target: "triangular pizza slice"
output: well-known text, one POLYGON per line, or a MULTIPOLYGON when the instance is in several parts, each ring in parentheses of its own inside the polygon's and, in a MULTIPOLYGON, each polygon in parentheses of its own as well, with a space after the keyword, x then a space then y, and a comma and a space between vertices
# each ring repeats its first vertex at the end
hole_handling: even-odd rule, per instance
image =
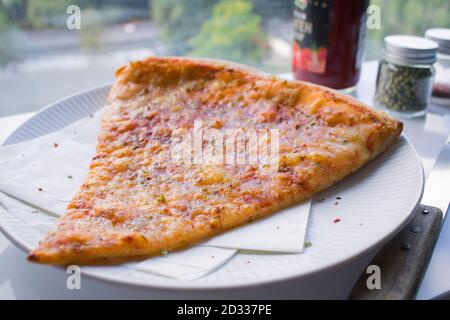
POLYGON ((116 72, 117 79, 111 90, 103 117, 95 156, 92 160, 87 178, 68 206, 65 214, 28 257, 30 261, 53 264, 82 263, 101 258, 157 255, 163 252, 179 249, 295 204, 330 186, 358 169, 382 152, 397 139, 402 130, 402 123, 376 111, 349 97, 323 87, 295 81, 287 81, 244 67, 224 62, 178 58, 152 58, 127 64, 116 72))

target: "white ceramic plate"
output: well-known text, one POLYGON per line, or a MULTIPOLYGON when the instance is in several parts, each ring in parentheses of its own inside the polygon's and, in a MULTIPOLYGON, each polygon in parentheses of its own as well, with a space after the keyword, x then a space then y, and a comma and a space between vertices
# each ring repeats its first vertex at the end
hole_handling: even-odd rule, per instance
MULTIPOLYGON (((349 261, 376 248, 389 239, 407 223, 422 196, 424 180, 423 170, 416 151, 405 137, 401 137, 397 143, 386 152, 357 172, 326 191, 314 196, 307 238, 313 244, 302 254, 258 254, 240 253, 224 266, 212 273, 194 281, 183 281, 147 274, 120 266, 83 267, 82 272, 89 276, 115 282, 155 288, 199 290, 205 290, 255 286, 261 284, 310 275, 349 261), (341 218, 340 222, 334 223, 335 218, 341 218)), ((110 86, 104 86, 76 94, 57 102, 38 113, 21 126, 7 138, 3 145, 13 144, 31 139, 62 128, 90 114, 103 106, 110 86)), ((16 244, 24 250, 29 250, 42 235, 13 216, 3 211, 0 215, 0 225, 5 234, 16 244)))

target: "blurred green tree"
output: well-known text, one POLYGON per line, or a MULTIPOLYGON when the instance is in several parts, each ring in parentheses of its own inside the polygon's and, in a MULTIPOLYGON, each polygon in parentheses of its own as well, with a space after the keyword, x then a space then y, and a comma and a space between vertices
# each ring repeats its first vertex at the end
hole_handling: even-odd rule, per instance
POLYGON ((27 20, 31 27, 38 29, 46 28, 51 27, 61 27, 65 26, 65 13, 68 6, 72 4, 77 4, 72 0, 33 0, 27 1, 26 14, 27 20))
POLYGON ((103 25, 102 16, 99 10, 89 7, 82 10, 82 26, 80 30, 80 45, 82 50, 87 51, 93 51, 97 50, 101 48, 101 36, 103 29, 103 25))
POLYGON ((261 18, 252 12, 253 6, 251 2, 246 0, 222 0, 214 6, 211 17, 202 25, 201 32, 190 40, 193 49, 189 54, 193 56, 219 58, 252 64, 258 64, 263 56, 263 49, 265 42, 265 38, 261 28, 261 18))
POLYGON ((6 12, 4 5, 1 1, 0 4, 0 30, 2 31, 7 27, 9 20, 7 15, 6 12))
POLYGON ((187 1, 171 0, 149 0, 150 15, 155 23, 159 26, 161 38, 165 41, 166 49, 169 54, 181 55, 190 50, 190 45, 187 40, 195 35, 199 32, 203 22, 209 17, 213 6, 217 3, 217 0, 191 0, 187 1))
POLYGON ((9 26, 10 22, 8 18, 4 3, 0 2, 0 60, 0 66, 4 65, 8 62, 14 59, 14 49, 11 42, 11 35, 9 32, 9 26))
POLYGON ((413 0, 372 0, 371 5, 378 5, 381 9, 381 18, 382 26, 381 30, 369 30, 368 36, 373 39, 382 40, 386 35, 395 34, 423 35, 427 28, 438 27, 450 28, 450 0, 435 0, 431 1, 413 0))
POLYGON ((428 28, 437 27, 450 28, 450 1, 446 0, 434 0, 430 1, 416 0, 372 0, 370 5, 376 5, 380 7, 381 21, 381 29, 368 30, 366 45, 366 53, 365 55, 367 60, 376 59, 380 58, 383 45, 383 40, 385 36, 395 34, 404 34, 422 36, 428 28))
POLYGON ((26 25, 26 4, 27 6, 26 0, 0 0, 2 9, 5 10, 5 13, 8 17, 11 24, 20 25, 26 25))

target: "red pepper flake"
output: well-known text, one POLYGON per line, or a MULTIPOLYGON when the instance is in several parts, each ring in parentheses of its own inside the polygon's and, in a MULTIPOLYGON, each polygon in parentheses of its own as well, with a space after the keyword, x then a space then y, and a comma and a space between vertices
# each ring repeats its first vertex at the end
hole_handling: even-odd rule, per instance
POLYGON ((54 143, 54 147, 56 148, 60 146, 59 145, 58 143, 54 143))
POLYGON ((336 218, 333 222, 334 223, 338 223, 342 220, 340 218, 336 218))
POLYGON ((44 190, 42 188, 38 188, 38 192, 39 190, 40 192, 44 190))

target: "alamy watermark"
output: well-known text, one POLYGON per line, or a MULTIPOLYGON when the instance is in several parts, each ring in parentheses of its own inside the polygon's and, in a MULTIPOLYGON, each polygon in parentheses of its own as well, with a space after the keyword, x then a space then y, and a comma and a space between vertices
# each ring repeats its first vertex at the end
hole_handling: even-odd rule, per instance
MULTIPOLYGON (((66 13, 68 16, 66 20, 66 25, 67 29, 72 30, 81 30, 81 8, 77 5, 69 5, 66 9, 66 13)), ((381 29, 381 10, 380 6, 376 5, 369 5, 367 9, 367 16, 366 25, 369 30, 381 29)))
POLYGON ((70 30, 80 30, 81 28, 81 10, 79 6, 77 5, 69 5, 66 9, 66 13, 68 16, 66 20, 66 27, 70 30))
POLYGON ((67 267, 66 272, 69 275, 66 280, 66 286, 68 290, 80 290, 81 288, 81 270, 79 266, 75 265, 71 265, 67 267))
POLYGON ((279 154, 280 150, 280 134, 279 129, 264 129, 242 128, 221 130, 218 128, 211 127, 204 129, 203 120, 195 120, 194 125, 192 130, 180 129, 173 131, 171 139, 171 157, 172 163, 179 164, 244 165, 256 165, 263 173, 272 173, 278 171, 280 158, 279 154))
POLYGON ((371 275, 367 278, 366 283, 366 285, 369 290, 380 290, 381 288, 381 270, 379 266, 377 265, 369 265, 366 270, 366 273, 371 275))
POLYGON ((381 28, 381 8, 377 5, 370 5, 367 10, 368 17, 367 15, 366 25, 369 30, 376 30, 374 29, 380 30, 381 28))
MULTIPOLYGON (((278 173, 280 161, 280 129, 242 128, 221 130, 221 124, 217 123, 205 129, 202 120, 195 120, 192 130, 181 128, 172 132, 171 140, 170 161, 175 164, 222 165, 256 165, 262 174, 278 173)), ((66 27, 70 30, 80 30, 82 26, 81 8, 77 5, 69 5, 66 9, 66 27)), ((68 290, 81 290, 81 268, 76 265, 69 265, 66 270, 67 275, 66 286, 68 290)), ((368 277, 365 284, 369 290, 381 290, 381 271, 378 265, 369 265, 366 270, 368 277)), ((381 29, 381 8, 376 5, 370 5, 367 10, 366 27, 370 30, 381 29)))

